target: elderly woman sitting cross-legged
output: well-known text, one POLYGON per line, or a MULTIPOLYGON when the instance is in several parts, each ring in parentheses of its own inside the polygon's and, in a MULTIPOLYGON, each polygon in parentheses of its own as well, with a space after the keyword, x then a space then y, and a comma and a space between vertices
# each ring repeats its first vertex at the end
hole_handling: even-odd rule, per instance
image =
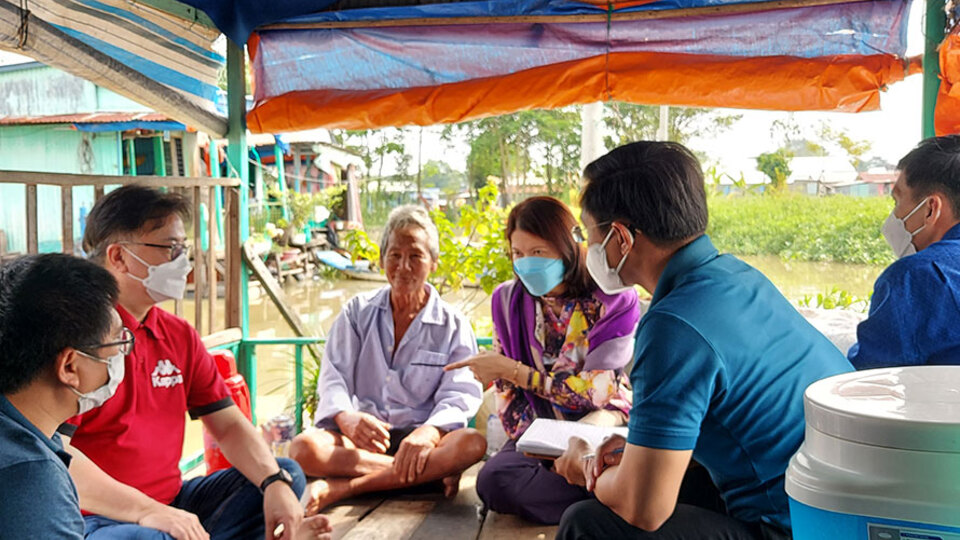
POLYGON ((289 452, 308 475, 326 478, 313 484, 307 509, 312 514, 339 500, 362 493, 394 489, 443 479, 446 496, 455 495, 461 472, 482 458, 486 449, 485 439, 476 431, 465 427, 481 403, 481 387, 467 368, 444 372, 445 365, 473 356, 476 351, 475 337, 467 320, 444 301, 426 279, 437 266, 439 233, 426 212, 418 206, 403 206, 391 212, 381 243, 381 260, 390 286, 349 300, 334 323, 325 350, 318 387, 319 399, 315 428, 295 437, 289 452))

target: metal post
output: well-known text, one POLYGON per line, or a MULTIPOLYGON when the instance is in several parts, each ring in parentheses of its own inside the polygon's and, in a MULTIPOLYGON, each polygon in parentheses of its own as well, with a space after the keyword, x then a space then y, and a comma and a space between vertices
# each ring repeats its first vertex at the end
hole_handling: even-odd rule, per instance
POLYGON ((128 166, 130 176, 137 176, 136 156, 134 140, 135 139, 131 138, 127 140, 127 151, 129 162, 129 168, 128 166))
POLYGON ((923 138, 935 136, 935 129, 934 120, 936 103, 940 85, 939 76, 940 72, 939 59, 937 48, 944 39, 946 20, 945 4, 943 0, 927 0, 924 32, 925 46, 923 60, 923 91, 922 134, 923 138))
POLYGON ((294 398, 295 404, 295 423, 296 433, 302 432, 303 421, 303 347, 300 343, 295 346, 295 394, 294 398))
POLYGON ((289 195, 285 181, 284 160, 282 151, 279 145, 275 144, 274 147, 274 152, 275 164, 277 167, 277 178, 279 191, 282 195, 282 204, 281 209, 283 218, 288 221, 290 220, 288 209, 289 195))
MULTIPOLYGON (((222 213, 223 207, 223 191, 220 186, 211 187, 215 192, 214 201, 215 207, 216 225, 219 239, 222 243, 224 238, 222 213)), ((215 140, 209 139, 209 155, 211 178, 220 178, 220 166, 219 149, 215 140)))
MULTIPOLYGON (((227 40, 228 120, 229 125, 228 138, 228 159, 236 168, 241 181, 239 192, 240 238, 241 246, 249 237, 249 169, 247 162, 246 125, 245 120, 246 106, 245 55, 244 47, 227 40)), ((250 389, 253 420, 256 425, 257 375, 256 360, 251 347, 243 347, 239 369, 245 378, 250 389)), ((249 309, 248 276, 246 265, 243 265, 240 279, 241 295, 241 329, 244 340, 249 337, 249 309)))
POLYGON ((157 176, 166 176, 165 157, 164 145, 162 136, 153 137, 154 155, 154 174, 157 176))

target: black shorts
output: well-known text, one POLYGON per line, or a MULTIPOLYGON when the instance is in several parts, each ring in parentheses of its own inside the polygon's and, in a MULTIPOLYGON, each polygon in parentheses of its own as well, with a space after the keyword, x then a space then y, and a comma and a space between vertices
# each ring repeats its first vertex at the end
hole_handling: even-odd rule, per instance
MULTIPOLYGON (((385 455, 394 456, 399 448, 400 443, 415 430, 418 426, 411 426, 409 427, 389 429, 390 439, 390 445, 385 455)), ((328 431, 342 435, 343 435, 342 431, 337 428, 331 428, 326 431, 328 431)))

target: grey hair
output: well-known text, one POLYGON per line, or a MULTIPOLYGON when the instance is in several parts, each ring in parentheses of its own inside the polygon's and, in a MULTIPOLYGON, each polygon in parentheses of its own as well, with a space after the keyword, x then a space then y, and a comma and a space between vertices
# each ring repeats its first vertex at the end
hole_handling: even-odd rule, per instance
POLYGON ((429 251, 434 261, 439 259, 439 233, 428 213, 423 207, 415 205, 405 205, 396 208, 390 212, 380 243, 381 257, 386 254, 389 247, 389 238, 394 231, 410 227, 418 227, 426 233, 429 251))

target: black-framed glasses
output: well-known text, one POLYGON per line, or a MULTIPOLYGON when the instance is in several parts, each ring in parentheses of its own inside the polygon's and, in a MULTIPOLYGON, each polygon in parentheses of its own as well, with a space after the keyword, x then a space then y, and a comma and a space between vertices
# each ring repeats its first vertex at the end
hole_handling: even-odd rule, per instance
MULTIPOLYGON (((572 227, 570 231, 571 235, 576 243, 584 243, 587 241, 586 226, 582 226, 578 224, 572 227)), ((606 225, 613 222, 607 221, 609 222, 605 222, 594 224, 593 227, 598 227, 606 225)))
POLYGON ((119 346, 119 352, 125 356, 131 352, 135 343, 135 337, 132 331, 125 327, 123 327, 121 331, 119 340, 110 342, 89 345, 77 347, 78 350, 86 350, 90 351, 108 347, 119 346))
POLYGON ((189 256, 190 246, 188 243, 178 242, 172 242, 169 244, 163 244, 140 242, 132 242, 128 241, 126 242, 120 242, 121 244, 134 245, 140 245, 155 248, 169 250, 169 260, 172 261, 176 259, 181 255, 185 253, 189 256))

